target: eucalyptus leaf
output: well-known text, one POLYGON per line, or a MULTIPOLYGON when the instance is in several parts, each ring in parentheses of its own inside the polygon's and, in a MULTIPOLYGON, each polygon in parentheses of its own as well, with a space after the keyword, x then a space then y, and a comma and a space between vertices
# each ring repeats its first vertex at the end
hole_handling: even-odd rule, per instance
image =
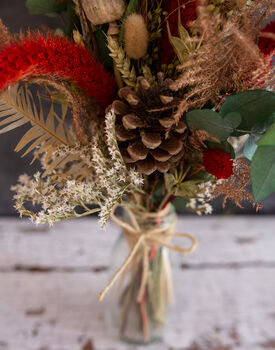
POLYGON ((271 193, 275 191, 275 146, 259 146, 252 160, 250 173, 251 173, 252 186, 253 194, 255 201, 259 201, 264 199, 270 195, 271 193))
POLYGON ((177 211, 179 212, 183 212, 186 208, 187 203, 188 205, 189 200, 183 197, 175 197, 175 198, 172 203, 177 211))
POLYGON ((42 14, 46 15, 50 17, 57 17, 61 12, 66 11, 67 7, 67 3, 65 2, 61 2, 59 3, 55 0, 26 0, 26 7, 29 13, 33 15, 38 15, 42 14))
POLYGON ((273 113, 269 116, 269 117, 267 121, 268 126, 269 126, 275 122, 275 112, 273 113))
POLYGON ((241 113, 235 112, 230 112, 232 113, 228 113, 224 118, 224 119, 228 124, 229 125, 233 127, 231 128, 237 128, 240 124, 242 122, 242 118, 240 114, 241 113))
POLYGON ((275 95, 273 92, 264 90, 250 90, 252 91, 247 91, 234 95, 228 97, 223 104, 220 110, 220 114, 225 118, 229 113, 236 112, 240 113, 242 120, 238 128, 240 131, 234 133, 234 136, 237 136, 245 134, 250 131, 256 125, 261 125, 264 129, 264 124, 268 119, 275 111, 275 95))
POLYGON ((200 110, 195 110, 188 112, 186 117, 189 128, 199 130, 204 130, 213 136, 217 137, 219 140, 224 141, 233 133, 239 122, 241 122, 241 117, 236 114, 230 114, 223 119, 220 114, 211 110, 205 109, 200 110))
POLYGON ((206 141, 205 143, 207 147, 207 148, 212 149, 216 149, 224 152, 230 155, 233 160, 235 157, 235 152, 233 147, 228 141, 220 142, 220 143, 210 140, 212 141, 206 141))
POLYGON ((259 140, 260 136, 256 135, 251 135, 247 140, 245 143, 243 151, 243 155, 249 160, 251 161, 258 147, 257 142, 259 140))
POLYGON ((269 129, 268 129, 264 135, 264 136, 261 137, 257 143, 260 146, 275 146, 275 123, 273 123, 269 129))
POLYGON ((98 55, 99 59, 104 65, 107 69, 112 70, 113 66, 113 61, 111 57, 110 56, 110 52, 107 45, 107 37, 104 31, 101 28, 94 31, 94 36, 95 38, 98 51, 98 55))

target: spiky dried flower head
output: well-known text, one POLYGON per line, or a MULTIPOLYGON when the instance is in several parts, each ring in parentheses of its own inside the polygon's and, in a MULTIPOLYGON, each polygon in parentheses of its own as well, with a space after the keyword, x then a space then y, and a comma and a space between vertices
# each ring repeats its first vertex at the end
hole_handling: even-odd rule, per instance
POLYGON ((233 176, 233 160, 232 160, 230 155, 222 151, 215 149, 207 149, 203 154, 203 164, 205 168, 205 170, 219 179, 224 179, 229 178, 232 174, 233 176))
POLYGON ((139 59, 146 55, 149 39, 149 35, 145 21, 142 15, 134 13, 127 17, 125 23, 124 44, 126 53, 129 57, 135 59, 139 59))
POLYGON ((87 49, 67 39, 49 35, 45 36, 39 33, 35 34, 30 33, 25 37, 21 37, 19 41, 14 41, 3 47, 0 51, 0 90, 23 79, 27 79, 33 76, 54 76, 60 79, 75 83, 90 97, 96 101, 104 108, 111 103, 116 95, 116 84, 114 78, 109 75, 101 64, 96 61, 87 49))
POLYGON ((11 38, 11 36, 8 30, 4 24, 3 23, 1 19, 0 20, 0 46, 2 46, 8 44, 11 38))

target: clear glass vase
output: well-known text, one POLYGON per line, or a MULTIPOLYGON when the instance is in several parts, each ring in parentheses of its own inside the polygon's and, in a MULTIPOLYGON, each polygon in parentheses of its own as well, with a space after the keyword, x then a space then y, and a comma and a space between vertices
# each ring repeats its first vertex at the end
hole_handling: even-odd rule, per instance
MULTIPOLYGON (((173 302, 173 290, 169 252, 167 248, 159 244, 147 244, 146 249, 147 259, 144 259, 144 247, 142 244, 137 251, 134 258, 121 275, 109 295, 109 307, 112 327, 115 328, 121 339, 129 343, 138 344, 147 344, 152 342, 161 341, 164 326, 166 326, 173 302), (146 279, 143 283, 144 288, 141 290, 142 279, 144 278, 144 269, 146 269, 146 279)), ((145 218, 137 213, 134 214, 140 228, 145 232, 154 229, 160 230, 160 235, 165 234, 166 230, 172 227, 176 220, 176 215, 174 207, 171 204, 163 217, 156 214, 150 214, 145 218)), ((133 242, 123 231, 114 247, 111 265, 111 274, 113 275, 122 265, 129 253, 133 248, 133 242)), ((125 222, 130 221, 126 214, 124 217, 125 222)))

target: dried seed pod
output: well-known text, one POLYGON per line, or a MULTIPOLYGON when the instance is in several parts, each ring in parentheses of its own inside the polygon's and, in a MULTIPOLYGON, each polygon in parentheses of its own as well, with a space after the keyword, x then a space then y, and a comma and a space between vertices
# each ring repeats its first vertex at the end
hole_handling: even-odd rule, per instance
POLYGON ((143 16, 139 14, 134 13, 127 17, 125 24, 124 41, 125 50, 128 56, 132 58, 137 59, 141 58, 146 55, 149 40, 149 36, 146 24, 143 16))
POLYGON ((121 19, 124 13, 126 7, 125 0, 82 0, 82 5, 86 15, 89 20, 93 25, 97 25, 101 24, 108 23, 121 19))

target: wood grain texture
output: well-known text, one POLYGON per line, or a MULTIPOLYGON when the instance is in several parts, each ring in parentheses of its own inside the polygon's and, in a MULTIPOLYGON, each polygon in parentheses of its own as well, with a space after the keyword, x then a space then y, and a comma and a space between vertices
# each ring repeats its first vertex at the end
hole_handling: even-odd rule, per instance
MULTIPOLYGON (((90 339, 95 350, 139 350, 143 348, 120 343, 109 326, 105 316, 111 296, 101 303, 97 302, 98 293, 108 280, 109 274, 108 268, 112 246, 119 234, 119 229, 112 225, 105 231, 100 231, 95 220, 88 219, 61 223, 48 230, 46 226, 35 228, 28 221, 11 219, 1 219, 0 227, 0 350, 82 350, 86 342, 90 339)), ((172 256, 175 263, 174 272, 177 312, 172 315, 172 326, 165 331, 163 343, 146 346, 145 350, 256 350, 275 349, 275 240, 274 217, 269 217, 260 219, 248 217, 220 217, 188 218, 179 219, 178 232, 188 232, 193 234, 199 239, 200 247, 192 256, 172 256)))

